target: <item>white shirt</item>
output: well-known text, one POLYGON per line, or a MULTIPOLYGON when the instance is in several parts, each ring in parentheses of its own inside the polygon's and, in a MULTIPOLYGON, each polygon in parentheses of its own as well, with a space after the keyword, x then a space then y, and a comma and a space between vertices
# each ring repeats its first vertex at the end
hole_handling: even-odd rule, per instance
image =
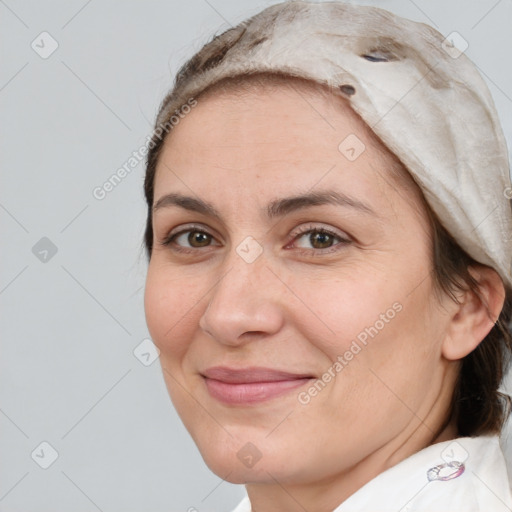
MULTIPOLYGON (((464 437, 431 445, 416 453, 380 474, 363 486, 336 508, 333 512, 501 512, 512 511, 512 497, 505 459, 500 444, 499 435, 464 437)), ((250 500, 246 496, 232 512, 251 512, 250 500)))

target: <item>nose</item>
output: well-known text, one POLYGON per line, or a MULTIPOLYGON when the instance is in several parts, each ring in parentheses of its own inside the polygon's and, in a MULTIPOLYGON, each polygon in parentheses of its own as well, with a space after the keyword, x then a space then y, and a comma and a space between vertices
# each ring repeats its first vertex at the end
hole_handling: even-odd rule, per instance
POLYGON ((201 317, 199 324, 202 330, 208 334, 218 342, 226 345, 237 346, 258 338, 274 334, 280 330, 283 324, 283 311, 281 302, 286 293, 286 286, 267 265, 264 254, 260 255, 256 261, 248 263, 234 251, 226 263, 225 270, 216 285, 211 289, 208 306, 201 317))

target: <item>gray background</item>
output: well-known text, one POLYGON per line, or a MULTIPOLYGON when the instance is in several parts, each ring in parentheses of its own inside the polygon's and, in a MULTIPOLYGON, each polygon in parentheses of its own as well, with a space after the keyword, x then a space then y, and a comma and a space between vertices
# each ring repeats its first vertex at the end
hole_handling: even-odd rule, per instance
MULTIPOLYGON (((102 185, 147 139, 158 105, 179 65, 214 34, 276 2, 253 0, 48 1, 30 0, 0 0, 0 83, 2 183, 0 201, 3 246, 0 273, 1 342, 0 373, 0 510, 30 512, 141 511, 232 510, 244 494, 244 488, 226 483, 207 469, 169 401, 158 361, 146 367, 132 352, 148 335, 143 312, 143 292, 146 264, 141 247, 145 216, 142 188, 144 167, 141 162, 103 201, 93 198, 92 189, 102 185), (60 45, 49 58, 43 58, 30 46, 34 40, 41 52, 50 49, 50 40, 37 37, 46 30, 60 45), (52 455, 40 442, 47 441, 59 454, 48 470, 40 467, 52 455)), ((356 2, 381 6, 413 20, 427 22, 446 35, 455 30, 469 42, 467 53, 481 69, 497 104, 510 148, 512 139, 512 0, 495 0, 387 0, 356 2)))

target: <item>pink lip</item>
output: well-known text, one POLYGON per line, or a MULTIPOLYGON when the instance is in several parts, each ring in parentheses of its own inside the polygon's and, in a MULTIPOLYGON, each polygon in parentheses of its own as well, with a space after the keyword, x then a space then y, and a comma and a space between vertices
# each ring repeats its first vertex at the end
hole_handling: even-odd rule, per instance
POLYGON ((208 390, 211 396, 224 403, 241 405, 261 402, 284 394, 308 382, 313 376, 309 374, 296 374, 260 367, 250 367, 242 369, 223 367, 213 367, 202 372, 208 390))

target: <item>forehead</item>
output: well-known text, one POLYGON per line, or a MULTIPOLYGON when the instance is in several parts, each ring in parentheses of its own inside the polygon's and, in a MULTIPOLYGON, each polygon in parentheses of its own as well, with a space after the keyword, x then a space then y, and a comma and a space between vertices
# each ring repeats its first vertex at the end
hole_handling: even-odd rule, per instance
POLYGON ((299 80, 278 80, 263 83, 251 81, 214 87, 197 98, 197 106, 179 122, 166 138, 157 168, 155 187, 155 197, 173 187, 184 191, 193 184, 194 192, 201 193, 211 191, 213 187, 245 194, 268 195, 272 192, 304 191, 321 184, 322 188, 339 185, 348 192, 370 197, 375 201, 396 189, 395 179, 397 160, 379 140, 366 124, 350 107, 344 98, 333 94, 317 84, 299 80))

